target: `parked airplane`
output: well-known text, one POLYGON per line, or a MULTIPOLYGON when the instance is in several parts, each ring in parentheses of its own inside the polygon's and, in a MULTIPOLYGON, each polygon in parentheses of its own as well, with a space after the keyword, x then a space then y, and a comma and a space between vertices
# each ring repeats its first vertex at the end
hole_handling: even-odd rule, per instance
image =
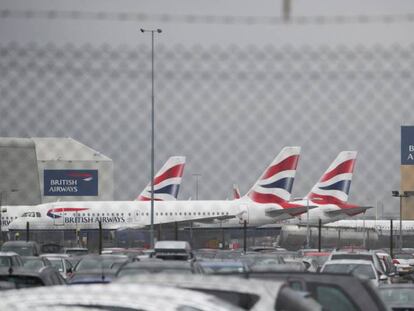
MULTIPOLYGON (((250 226, 258 226, 269 223, 273 223, 276 219, 292 217, 306 211, 306 207, 296 205, 288 202, 295 174, 300 152, 300 147, 285 147, 265 171, 246 196, 236 200, 186 201, 155 201, 155 207, 154 224, 159 224, 200 221, 205 222, 217 222, 233 218, 233 223, 239 225, 241 221, 247 220, 250 226)), ((65 229, 96 229, 98 221, 102 222, 104 229, 136 228, 147 227, 150 223, 150 206, 149 201, 115 202, 60 202, 44 204, 34 207, 32 211, 28 211, 28 217, 22 217, 13 221, 9 226, 9 230, 24 230, 28 220, 32 230, 65 229), (39 216, 29 217, 33 211, 41 212, 39 216)))
MULTIPOLYGON (((356 151, 342 151, 338 155, 304 199, 298 201, 294 201, 295 204, 306 207, 308 205, 317 206, 316 208, 309 210, 309 224, 314 225, 318 225, 320 219, 323 224, 339 220, 349 216, 354 216, 364 212, 372 206, 361 206, 347 203, 355 165, 357 153, 356 151)), ((293 225, 297 224, 302 225, 307 224, 307 212, 295 218, 278 223, 293 225)))
MULTIPOLYGON (((369 229, 374 229, 380 233, 388 235, 390 234, 391 226, 391 220, 375 220, 352 219, 348 220, 341 220, 327 224, 325 227, 341 228, 348 229, 354 229, 358 230, 369 229)), ((404 235, 412 235, 414 228, 414 220, 401 220, 402 228, 403 232, 404 230, 404 235)), ((398 232, 400 224, 399 220, 392 220, 393 224, 393 230, 398 232)))
MULTIPOLYGON (((177 199, 185 164, 185 156, 173 156, 168 159, 154 177, 154 200, 161 201, 171 201, 177 199)), ((32 206, 3 206, 1 209, 1 231, 8 231, 8 227, 11 222, 24 214, 25 217, 31 216, 36 218, 36 215, 40 215, 40 212, 35 210, 32 206), (32 210, 29 212, 25 211, 32 210)), ((142 201, 151 200, 151 183, 149 183, 136 200, 142 201)))

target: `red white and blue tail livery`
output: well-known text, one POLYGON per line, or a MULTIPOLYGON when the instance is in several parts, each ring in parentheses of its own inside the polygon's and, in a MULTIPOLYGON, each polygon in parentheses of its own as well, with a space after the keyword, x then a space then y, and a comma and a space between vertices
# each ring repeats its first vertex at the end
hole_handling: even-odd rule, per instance
POLYGON ((314 186, 311 191, 307 196, 312 202, 312 200, 320 204, 341 204, 348 201, 349 193, 356 161, 357 153, 356 151, 344 151, 339 153, 336 158, 324 173, 318 182, 314 186))
POLYGON ((291 197, 291 193, 295 176, 300 154, 301 147, 285 147, 275 158, 272 162, 249 191, 246 195, 254 202, 264 204, 278 204, 289 201, 291 197))
MULTIPOLYGON (((186 160, 184 156, 172 156, 167 161, 154 177, 154 200, 161 201, 172 201, 177 200, 179 189, 181 183, 185 165, 186 160)), ((146 201, 151 200, 151 183, 149 183, 140 195, 135 199, 141 201, 146 201)))

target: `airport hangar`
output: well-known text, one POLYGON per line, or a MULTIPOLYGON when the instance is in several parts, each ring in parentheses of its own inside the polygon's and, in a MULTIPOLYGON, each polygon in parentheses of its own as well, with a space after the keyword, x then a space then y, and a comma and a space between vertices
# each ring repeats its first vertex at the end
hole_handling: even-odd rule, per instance
POLYGON ((35 205, 43 203, 59 201, 84 201, 89 200, 104 201, 113 200, 114 187, 113 182, 113 163, 111 159, 87 146, 71 138, 16 138, 2 137, 0 141, 0 205, 4 206, 23 205, 35 205))

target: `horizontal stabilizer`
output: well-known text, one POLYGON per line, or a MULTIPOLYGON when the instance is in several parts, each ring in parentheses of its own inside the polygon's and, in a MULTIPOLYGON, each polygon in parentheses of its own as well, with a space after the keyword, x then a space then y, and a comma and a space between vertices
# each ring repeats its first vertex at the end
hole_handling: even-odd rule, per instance
POLYGON ((358 207, 346 208, 341 208, 340 210, 330 211, 325 211, 324 213, 329 216, 332 217, 343 215, 353 216, 358 214, 363 213, 367 210, 373 207, 371 206, 356 206, 358 207))
POLYGON ((285 208, 281 208, 279 209, 272 207, 265 209, 265 215, 269 217, 277 217, 285 214, 293 216, 299 215, 307 212, 307 208, 312 209, 317 207, 319 206, 313 205, 309 205, 308 207, 306 206, 301 206, 285 208))

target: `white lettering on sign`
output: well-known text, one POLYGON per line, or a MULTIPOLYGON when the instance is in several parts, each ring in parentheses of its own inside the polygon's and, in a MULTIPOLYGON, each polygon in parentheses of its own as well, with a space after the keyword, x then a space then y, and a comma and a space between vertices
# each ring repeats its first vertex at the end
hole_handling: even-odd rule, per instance
POLYGON ((407 158, 407 160, 414 160, 414 158, 413 154, 409 154, 407 158))
POLYGON ((409 145, 408 148, 410 152, 413 152, 414 150, 414 145, 409 145))

